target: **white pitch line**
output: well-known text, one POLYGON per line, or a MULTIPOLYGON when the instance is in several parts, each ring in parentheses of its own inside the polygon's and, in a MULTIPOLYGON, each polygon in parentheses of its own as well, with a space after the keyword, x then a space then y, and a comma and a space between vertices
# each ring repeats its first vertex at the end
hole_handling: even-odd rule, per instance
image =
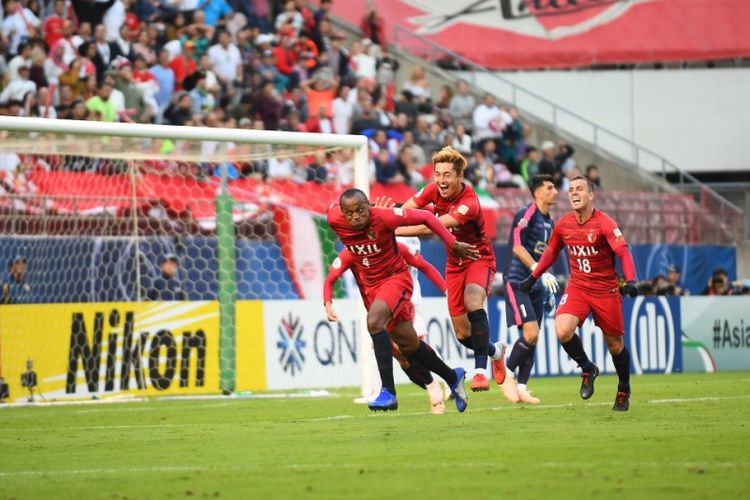
POLYGON ((647 403, 659 404, 680 403, 684 402, 705 401, 718 401, 729 400, 746 399, 750 399, 750 395, 743 395, 741 396, 723 396, 707 397, 685 398, 676 398, 664 399, 648 400, 647 403))
MULTIPOLYGON (((105 475, 131 473, 206 472, 246 471, 267 470, 267 464, 246 464, 241 466, 204 466, 200 465, 110 468, 97 468, 58 470, 38 470, 0 471, 0 477, 56 476, 67 475, 105 475)), ((750 466, 750 462, 607 462, 602 464, 610 467, 637 468, 652 468, 656 467, 665 468, 743 468, 750 466)), ((507 467, 509 464, 495 463, 459 462, 428 462, 422 463, 414 462, 400 465, 399 467, 415 470, 421 470, 439 468, 450 470, 461 468, 476 470, 488 467, 497 468, 507 467)), ((298 463, 276 464, 273 469, 299 469, 304 470, 335 469, 353 469, 376 470, 380 468, 369 464, 350 464, 336 462, 328 463, 302 464, 298 463)), ((534 467, 559 468, 581 468, 590 467, 590 463, 570 462, 544 462, 535 464, 534 467)))

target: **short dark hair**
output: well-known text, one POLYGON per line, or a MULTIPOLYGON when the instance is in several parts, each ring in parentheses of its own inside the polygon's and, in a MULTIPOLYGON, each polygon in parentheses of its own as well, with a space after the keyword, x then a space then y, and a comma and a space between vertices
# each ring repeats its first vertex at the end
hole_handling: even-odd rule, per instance
POLYGON ((364 202, 369 202, 367 195, 361 190, 356 188, 351 188, 344 191, 340 196, 339 201, 340 206, 345 200, 352 199, 357 199, 364 202))
POLYGON ((554 184, 554 179, 551 175, 547 174, 538 174, 533 176, 529 185, 529 189, 533 197, 536 190, 544 185, 545 182, 549 182, 554 184))
POLYGON ((588 177, 581 175, 577 175, 571 179, 571 182, 577 180, 584 180, 586 183, 590 192, 593 192, 595 189, 593 182, 588 177))

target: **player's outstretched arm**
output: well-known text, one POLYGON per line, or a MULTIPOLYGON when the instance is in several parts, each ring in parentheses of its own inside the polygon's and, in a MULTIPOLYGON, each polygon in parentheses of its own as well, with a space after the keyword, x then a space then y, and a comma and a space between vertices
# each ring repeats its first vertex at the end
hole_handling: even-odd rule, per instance
POLYGON ((337 321, 337 316, 332 306, 333 290, 335 283, 352 264, 352 259, 351 254, 347 249, 343 249, 329 267, 327 275, 324 284, 324 305, 326 312, 328 321, 337 321))
POLYGON ((457 241, 456 237, 447 229, 443 219, 448 218, 454 220, 456 227, 459 223, 454 218, 447 214, 437 219, 429 212, 422 210, 409 210, 408 212, 412 218, 411 220, 417 220, 416 224, 420 223, 425 225, 434 233, 444 241, 449 248, 450 252, 456 257, 465 259, 476 260, 481 256, 475 246, 462 242, 457 241))
MULTIPOLYGON (((401 251, 408 265, 415 267, 421 272, 427 276, 429 280, 439 288, 441 292, 445 293, 447 286, 445 281, 439 271, 433 266, 422 256, 418 254, 413 254, 405 247, 406 251, 401 251)), ((399 245, 400 251, 401 249, 401 245, 399 245)))
POLYGON ((635 283, 636 277, 634 260, 630 251, 627 245, 622 245, 615 249, 615 253, 619 258, 622 264, 622 267, 626 282, 622 287, 622 293, 631 297, 636 297, 638 293, 637 287, 635 283))
POLYGON ((525 292, 529 292, 532 288, 538 279, 556 260, 563 247, 562 240, 556 228, 552 233, 550 240, 538 263, 534 266, 530 275, 523 281, 519 284, 519 288, 525 292))

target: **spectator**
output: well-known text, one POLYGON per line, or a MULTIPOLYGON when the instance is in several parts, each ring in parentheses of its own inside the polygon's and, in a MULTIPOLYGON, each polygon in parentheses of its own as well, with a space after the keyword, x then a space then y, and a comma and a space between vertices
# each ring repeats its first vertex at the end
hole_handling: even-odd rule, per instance
MULTIPOLYGON (((329 115, 328 107, 324 104, 320 104, 318 107, 318 111, 316 115, 309 118, 306 124, 307 132, 322 133, 328 134, 333 133, 333 125, 329 115)), ((317 176, 316 180, 320 180, 317 176)))
POLYGON ((53 13, 45 19, 42 25, 42 30, 44 37, 44 39, 48 47, 52 47, 57 41, 63 37, 63 26, 67 23, 69 23, 66 16, 66 0, 54 0, 53 7, 53 13))
POLYGON ((103 80, 106 71, 110 65, 121 53, 117 44, 106 40, 106 30, 104 24, 97 24, 94 29, 94 44, 96 48, 96 52, 93 61, 96 68, 97 80, 99 83, 103 80))
POLYGON ((151 67, 149 71, 153 74, 158 85, 158 91, 153 95, 159 107, 159 113, 157 113, 157 121, 161 122, 160 118, 169 104, 172 96, 175 90, 175 75, 174 71, 169 64, 169 52, 165 49, 160 49, 158 57, 158 64, 151 67))
POLYGON ((28 303, 31 299, 31 287, 26 275, 28 268, 26 258, 21 255, 17 255, 9 261, 7 271, 2 278, 2 295, 0 298, 0 304, 19 304, 28 303))
POLYGON ((463 123, 458 123, 455 128, 453 140, 452 147, 467 157, 471 155, 472 145, 472 137, 466 130, 463 123))
POLYGON ((361 42, 355 42, 352 47, 349 59, 351 68, 356 77, 365 79, 365 80, 374 82, 376 77, 377 70, 376 69, 377 63, 375 58, 369 54, 369 48, 371 44, 367 38, 361 42))
POLYGON ((347 100, 350 89, 347 85, 341 85, 338 91, 338 96, 334 99, 332 104, 333 118, 333 128, 335 133, 340 134, 345 134, 349 133, 351 126, 353 113, 354 109, 352 104, 347 100))
POLYGON ((366 99, 362 104, 362 110, 358 117, 357 116, 352 124, 351 131, 352 134, 359 134, 368 129, 377 129, 380 123, 374 111, 373 105, 371 99, 366 99))
POLYGON ((576 163, 573 157, 575 150, 569 143, 562 141, 558 142, 558 152, 555 158, 558 168, 563 175, 565 175, 569 169, 576 166, 576 163))
POLYGON ((17 55, 8 62, 7 79, 9 83, 19 78, 19 69, 23 66, 30 66, 32 63, 31 57, 32 49, 30 45, 26 43, 19 44, 17 55))
POLYGON ((652 279, 652 291, 654 295, 661 296, 671 296, 675 295, 675 288, 670 282, 664 275, 658 275, 652 279))
POLYGON ((408 183, 415 188, 425 180, 420 171, 420 165, 414 162, 414 157, 411 145, 403 145, 400 149, 396 163, 397 171, 402 173, 408 183))
POLYGON ((58 66, 64 71, 77 56, 77 46, 74 44, 73 39, 74 30, 71 22, 66 20, 62 27, 61 36, 54 44, 50 45, 49 56, 53 60, 54 64, 58 66))
POLYGON ((276 16, 274 25, 277 32, 281 32, 284 29, 291 27, 295 36, 302 29, 304 20, 301 13, 297 9, 294 0, 288 0, 284 5, 284 10, 276 16))
POLYGON ((403 87, 403 91, 408 91, 418 100, 423 100, 430 96, 429 84, 424 67, 420 65, 415 65, 411 70, 407 81, 403 87))
POLYGON ((562 191, 567 192, 571 182, 575 177, 582 176, 582 173, 579 167, 573 166, 567 169, 564 174, 562 185, 562 191))
POLYGON ((243 74, 241 64, 242 60, 240 52, 237 46, 231 42, 231 37, 228 31, 222 30, 219 34, 219 43, 210 47, 208 51, 208 55, 216 75, 225 93, 231 96, 235 96, 235 85, 242 81, 243 74))
POLYGON ((59 89, 59 102, 55 109, 56 111, 56 116, 60 119, 72 119, 72 110, 78 95, 74 95, 73 89, 70 85, 62 84, 59 89))
POLYGON ((28 40, 37 36, 37 30, 41 27, 41 22, 33 12, 15 0, 7 0, 5 7, 6 16, 3 20, 0 26, 0 32, 5 40, 9 40, 9 53, 18 53, 19 46, 23 41, 28 40))
POLYGON ((451 98, 448 109, 448 112, 455 126, 463 125, 466 131, 470 133, 473 129, 473 114, 474 110, 477 106, 475 97, 469 93, 469 84, 463 79, 457 83, 457 92, 451 98))
POLYGON ((133 61, 134 59, 139 56, 143 57, 148 65, 154 65, 157 61, 157 55, 153 45, 152 45, 148 31, 142 28, 137 35, 137 41, 132 46, 133 61))
POLYGON ((175 95, 173 100, 166 109, 164 113, 164 118, 166 122, 172 125, 177 125, 181 126, 186 124, 191 121, 192 117, 191 109, 192 105, 190 95, 185 91, 178 91, 175 95))
POLYGON ((105 27, 105 33, 106 41, 111 42, 116 42, 121 32, 121 27, 126 25, 125 21, 127 12, 126 4, 121 0, 115 0, 109 9, 105 12, 101 22, 102 22, 105 27))
MULTIPOLYGON (((86 23, 90 26, 96 26, 101 24, 104 18, 105 13, 112 7, 116 0, 94 1, 96 0, 71 0, 77 18, 80 24, 86 23)), ((124 13, 121 21, 124 22, 124 13)), ((115 31, 112 35, 116 34, 116 26, 115 31)))
POLYGON ((391 159, 387 149, 383 148, 378 153, 374 160, 375 176, 377 182, 383 184, 391 184, 404 183, 408 182, 405 171, 400 171, 401 166, 393 159, 391 159))
POLYGON ((93 120, 108 122, 113 122, 117 121, 117 110, 110 98, 113 88, 111 82, 105 80, 99 88, 96 96, 92 97, 86 101, 86 107, 93 116, 93 120))
MULTIPOLYGON (((47 60, 45 52, 39 47, 34 47, 32 50, 31 57, 32 63, 30 71, 29 79, 35 83, 37 88, 46 87, 50 85, 47 77, 47 68, 45 68, 47 61, 51 65, 54 66, 51 61, 47 60)), ((53 75, 56 81, 61 73, 54 70, 53 75)))
POLYGON ((133 48, 133 44, 131 38, 131 32, 130 28, 127 24, 123 24, 119 29, 118 35, 114 41, 118 48, 119 54, 132 62, 134 55, 133 48))
POLYGON ((555 185, 559 188, 562 184, 562 173, 555 158, 555 144, 551 141, 544 141, 541 147, 542 153, 542 157, 539 163, 539 174, 552 175, 555 185))
POLYGON ((732 295, 732 290, 730 283, 728 273, 725 268, 717 267, 709 280, 707 286, 703 291, 702 295, 732 295))
POLYGON ((427 156, 421 146, 415 143, 415 139, 414 134, 411 130, 406 130, 403 134, 402 148, 409 146, 411 152, 413 161, 416 166, 420 168, 428 163, 427 156))
POLYGON ((225 0, 208 0, 202 4, 205 15, 205 24, 215 28, 220 25, 226 27, 227 23, 233 18, 234 10, 225 0))
POLYGON ((591 182, 593 186, 595 191, 603 190, 601 183, 601 179, 599 170, 597 166, 593 164, 591 164, 586 167, 586 176, 591 182))
POLYGON ((685 289, 681 281, 681 269, 678 265, 671 264, 667 269, 667 278, 670 284, 673 288, 673 295, 678 296, 685 296, 689 295, 689 291, 685 289))
POLYGON ((327 51, 328 55, 328 64, 335 76, 337 76, 342 80, 346 80, 349 73, 349 53, 343 46, 343 41, 345 40, 345 36, 340 33, 335 33, 330 40, 330 46, 327 51))
POLYGON ((188 40, 182 45, 182 53, 172 59, 169 64, 174 73, 175 91, 183 90, 184 81, 187 76, 195 72, 197 65, 196 60, 193 58, 195 49, 194 41, 188 40))
POLYGON ((385 23, 382 16, 378 15, 374 6, 370 6, 360 22, 360 26, 364 38, 369 40, 373 43, 382 47, 387 47, 387 40, 385 34, 385 23))
POLYGON ((533 146, 528 146, 525 151, 525 155, 520 166, 520 173, 527 185, 533 177, 539 173, 539 167, 538 163, 539 159, 539 154, 537 149, 533 146))
POLYGON ((180 265, 178 257, 174 254, 169 253, 161 258, 159 264, 159 275, 155 277, 144 275, 142 285, 145 290, 145 295, 148 300, 157 301, 178 301, 187 300, 187 296, 182 287, 182 282, 179 272, 180 265))
POLYGON ((255 111, 259 114, 265 129, 270 130, 277 130, 281 117, 282 105, 280 100, 276 94, 274 89, 273 82, 269 81, 265 81, 262 85, 261 92, 256 99, 255 107, 255 111))
POLYGON ((29 92, 36 92, 37 88, 35 83, 29 79, 31 69, 29 64, 24 64, 18 68, 18 78, 13 80, 5 87, 0 95, 0 102, 4 102, 17 101, 22 102, 25 95, 29 92))
POLYGON ((123 94, 124 100, 125 113, 120 114, 121 121, 131 121, 139 123, 149 123, 153 115, 153 110, 138 83, 133 76, 133 69, 129 61, 125 59, 120 59, 116 69, 113 73, 116 82, 115 87, 123 94))
POLYGON ((480 141, 486 139, 490 139, 494 140, 501 137, 506 124, 500 109, 495 103, 495 99, 491 94, 487 93, 483 98, 483 102, 474 109, 473 114, 473 127, 475 140, 480 141))

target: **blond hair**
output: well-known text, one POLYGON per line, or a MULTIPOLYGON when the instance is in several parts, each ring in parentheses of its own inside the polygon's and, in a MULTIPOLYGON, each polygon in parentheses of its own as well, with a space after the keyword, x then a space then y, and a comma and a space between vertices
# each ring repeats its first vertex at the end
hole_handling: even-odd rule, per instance
POLYGON ((462 174, 467 166, 467 161, 461 153, 450 146, 446 146, 432 156, 433 169, 438 163, 451 163, 458 176, 462 174))

